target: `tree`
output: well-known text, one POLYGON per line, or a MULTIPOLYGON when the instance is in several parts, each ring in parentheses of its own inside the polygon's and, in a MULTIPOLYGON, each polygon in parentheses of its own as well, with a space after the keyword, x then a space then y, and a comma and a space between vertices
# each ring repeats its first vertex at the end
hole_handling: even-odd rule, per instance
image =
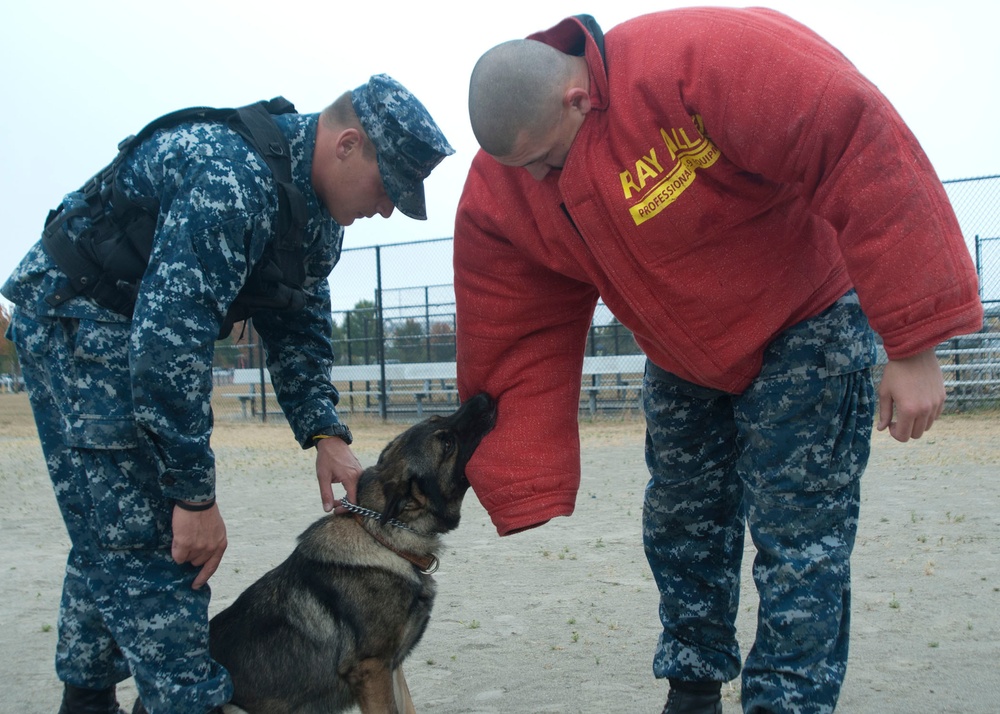
POLYGON ((423 328, 419 322, 412 318, 407 318, 404 322, 395 326, 392 331, 391 351, 392 357, 407 363, 422 362, 426 360, 425 336, 423 328))
POLYGON ((430 328, 431 360, 437 362, 451 362, 456 360, 456 351, 455 330, 452 323, 444 322, 432 322, 430 328))
POLYGON ((346 314, 345 312, 344 326, 339 325, 336 316, 332 317, 331 342, 334 347, 334 354, 335 364, 346 364, 347 362, 345 349, 346 345, 346 314))
POLYGON ((334 333, 334 346, 338 364, 369 364, 377 362, 379 353, 378 342, 377 310, 375 304, 368 300, 362 300, 355 304, 354 309, 346 312, 340 334, 334 333))

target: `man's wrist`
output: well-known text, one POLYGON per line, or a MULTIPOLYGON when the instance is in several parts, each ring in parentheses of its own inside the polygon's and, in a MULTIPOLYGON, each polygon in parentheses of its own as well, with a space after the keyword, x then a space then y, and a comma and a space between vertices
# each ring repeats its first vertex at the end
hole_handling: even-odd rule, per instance
POLYGON ((342 423, 338 423, 323 428, 316 433, 312 435, 311 440, 314 444, 322 439, 331 438, 339 438, 349 445, 353 442, 353 436, 348 426, 342 423))
POLYGON ((173 500, 175 505, 183 510, 191 512, 198 512, 208 510, 214 506, 216 502, 216 498, 214 496, 207 501, 201 502, 194 502, 177 499, 173 500))

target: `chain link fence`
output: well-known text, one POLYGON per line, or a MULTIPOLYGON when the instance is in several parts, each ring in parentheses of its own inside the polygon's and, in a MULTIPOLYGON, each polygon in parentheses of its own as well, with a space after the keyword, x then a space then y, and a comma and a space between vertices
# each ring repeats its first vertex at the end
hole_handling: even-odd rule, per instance
POLYGON ((949 409, 956 410, 1000 407, 1000 175, 945 181, 945 187, 974 260, 979 279, 980 297, 983 303, 985 317, 982 331, 974 335, 959 337, 939 346, 937 352, 941 361, 949 394, 949 409))
MULTIPOLYGON (((459 403, 455 383, 455 300, 452 282, 452 239, 443 239, 346 250, 331 279, 335 328, 333 335, 337 359, 332 376, 342 396, 341 411, 384 419, 411 420, 433 412, 449 412, 459 403)), ((980 290, 987 317, 982 332, 948 341, 938 348, 952 410, 1000 408, 1000 176, 944 182, 980 276, 980 290)), ((582 415, 640 413, 639 396, 644 360, 629 331, 600 303, 595 314, 586 351, 580 406, 582 415)), ((219 344, 221 362, 217 371, 217 409, 233 418, 266 418, 280 413, 260 366, 260 350, 251 331, 233 344, 219 344)))

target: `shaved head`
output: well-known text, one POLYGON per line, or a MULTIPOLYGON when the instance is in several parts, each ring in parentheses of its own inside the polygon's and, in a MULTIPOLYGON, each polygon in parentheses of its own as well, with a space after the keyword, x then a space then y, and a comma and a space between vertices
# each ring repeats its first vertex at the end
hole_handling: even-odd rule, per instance
POLYGON ((563 53, 543 43, 532 40, 513 40, 499 45, 486 52, 477 63, 471 75, 469 97, 470 122, 478 143, 488 154, 501 156, 511 152, 519 133, 526 131, 531 133, 542 132, 555 125, 561 115, 563 93, 578 76, 583 60, 563 53))

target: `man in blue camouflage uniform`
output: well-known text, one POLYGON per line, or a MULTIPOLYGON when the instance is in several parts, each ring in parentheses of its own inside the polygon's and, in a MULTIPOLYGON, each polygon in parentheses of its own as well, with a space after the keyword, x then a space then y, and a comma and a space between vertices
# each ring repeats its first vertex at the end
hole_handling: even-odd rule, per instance
MULTIPOLYGON (((250 273, 274 243, 279 199, 270 169, 239 134, 220 123, 190 123, 159 130, 131 151, 117 176, 118 187, 131 199, 153 198, 160 204, 153 247, 130 319, 81 295, 54 306, 45 298, 66 288, 67 277, 37 243, 5 284, 1 292, 16 305, 8 336, 16 344, 56 496, 72 542, 60 610, 56 670, 65 687, 61 714, 117 714, 115 684, 133 675, 141 698, 135 709, 153 714, 213 712, 231 696, 230 676, 208 656, 208 580, 217 568, 227 545, 225 526, 215 499, 211 398, 214 343, 224 319, 250 273)), ((263 339, 275 394, 301 447, 317 449, 317 474, 324 509, 334 509, 332 483, 340 483, 352 500, 361 467, 350 448, 350 432, 337 415, 338 394, 330 381, 332 316, 327 278, 340 256, 344 226, 377 213, 387 218, 396 207, 412 218, 426 219, 423 180, 452 149, 420 101, 389 76, 377 75, 318 114, 282 114, 273 118, 290 147, 293 182, 306 199, 308 219, 303 235, 305 308, 290 314, 267 309, 254 313, 254 325, 263 339)), ((91 219, 74 218, 67 227, 70 240, 80 240, 91 219)), ((78 192, 65 197, 63 211, 83 200, 78 192)))

